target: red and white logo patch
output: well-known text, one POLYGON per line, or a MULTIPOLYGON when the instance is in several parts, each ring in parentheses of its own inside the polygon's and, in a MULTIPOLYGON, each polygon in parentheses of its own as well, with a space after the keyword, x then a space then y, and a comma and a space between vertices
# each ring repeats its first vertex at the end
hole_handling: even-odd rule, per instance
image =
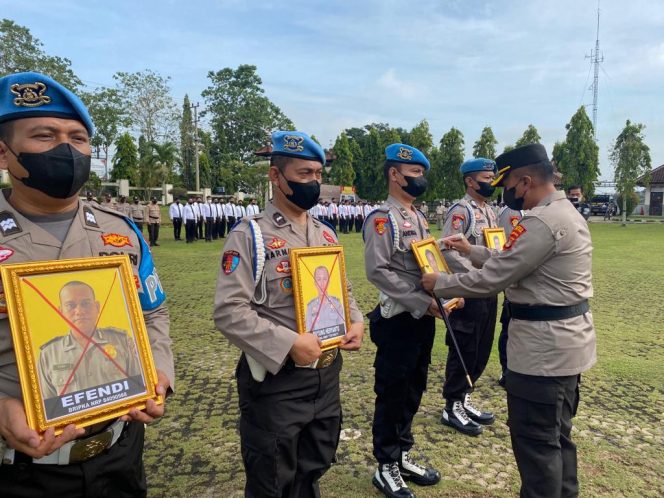
POLYGON ((285 246, 287 242, 283 239, 282 239, 275 237, 266 245, 269 249, 274 250, 279 249, 285 246))
POLYGON ((2 262, 8 259, 14 254, 14 250, 1 246, 0 247, 0 262, 2 262))
POLYGON ((327 231, 323 231, 323 238, 328 242, 332 244, 336 244, 337 242, 335 238, 328 232, 327 231))

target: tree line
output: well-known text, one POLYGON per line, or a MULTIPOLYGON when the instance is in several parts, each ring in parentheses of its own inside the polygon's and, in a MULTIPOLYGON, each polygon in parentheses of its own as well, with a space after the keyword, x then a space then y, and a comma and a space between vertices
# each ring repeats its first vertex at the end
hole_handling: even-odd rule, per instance
MULTIPOLYGON (((266 164, 253 152, 267 144, 271 131, 296 129, 295 125, 276 104, 267 97, 255 65, 246 65, 207 72, 208 85, 200 95, 205 105, 199 114, 202 122, 195 126, 191 99, 186 94, 180 107, 172 96, 169 77, 148 69, 134 73, 118 72, 112 76, 115 85, 88 90, 74 72, 69 59, 47 54, 42 43, 30 33, 29 29, 3 18, 0 22, 0 76, 17 71, 38 71, 51 76, 79 94, 88 106, 97 130, 91 144, 98 155, 108 158, 110 150, 114 151, 110 179, 128 178, 132 184, 147 188, 169 183, 187 190, 195 189, 195 160, 198 152, 200 183, 202 187, 222 187, 230 193, 240 190, 260 195, 266 185, 266 164)), ((431 161, 430 184, 425 200, 454 199, 463 195, 464 189, 459 167, 465 158, 465 137, 459 129, 452 127, 435 144, 427 120, 422 120, 409 130, 384 123, 373 123, 340 131, 331 152, 335 158, 324 180, 337 185, 354 185, 360 197, 373 200, 384 198, 387 190, 381 175, 385 145, 396 142, 406 143, 423 151, 431 161)), ((599 172, 599 153, 592 124, 582 105, 566 124, 565 138, 554 145, 551 155, 563 177, 564 186, 581 185, 588 196, 592 195, 599 172)), ((651 163, 649 149, 645 142, 645 125, 628 121, 612 145, 609 156, 614 168, 619 194, 632 194, 639 179, 647 178, 651 163)), ((472 147, 472 157, 496 158, 497 141, 491 127, 486 125, 472 147)), ((542 141, 536 127, 530 123, 513 145, 508 145, 504 150, 542 141)))

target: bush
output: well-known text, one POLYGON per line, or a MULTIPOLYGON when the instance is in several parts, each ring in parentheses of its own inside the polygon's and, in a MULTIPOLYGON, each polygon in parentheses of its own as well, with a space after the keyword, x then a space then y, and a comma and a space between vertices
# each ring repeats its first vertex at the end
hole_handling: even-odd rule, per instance
MULTIPOLYGON (((639 198, 637 194, 632 191, 627 195, 626 204, 626 212, 627 216, 632 215, 635 208, 639 203, 639 198)), ((622 194, 617 195, 617 204, 620 211, 622 214, 623 205, 623 201, 622 194)))

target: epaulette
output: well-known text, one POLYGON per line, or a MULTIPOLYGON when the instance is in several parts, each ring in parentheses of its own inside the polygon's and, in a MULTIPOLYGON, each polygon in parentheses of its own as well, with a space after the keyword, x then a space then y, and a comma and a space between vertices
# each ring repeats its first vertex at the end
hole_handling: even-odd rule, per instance
POLYGON ((454 210, 458 205, 464 208, 468 214, 468 227, 464 230, 463 234, 467 239, 470 234, 474 234, 475 224, 476 226, 474 210, 467 202, 462 199, 451 206, 450 207, 447 213, 446 218, 451 215, 454 210))
POLYGON ((65 335, 57 336, 51 339, 47 342, 40 346, 41 351, 42 350, 53 343, 54 343, 61 340, 66 337, 66 333, 65 335))

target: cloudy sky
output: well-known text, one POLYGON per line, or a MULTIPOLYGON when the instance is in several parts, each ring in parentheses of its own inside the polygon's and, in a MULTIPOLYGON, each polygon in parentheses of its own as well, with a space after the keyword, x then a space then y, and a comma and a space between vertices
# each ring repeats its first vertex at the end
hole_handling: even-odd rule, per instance
MULTIPOLYGON (((595 44, 597 0, 353 0, 295 0, 287 1, 195 0, 129 1, 70 0, 21 2, 0 0, 1 15, 29 28, 43 42, 48 53, 69 57, 77 74, 88 86, 112 85, 115 71, 137 71, 148 68, 170 77, 174 96, 181 101, 186 92, 196 101, 208 83, 207 72, 241 64, 256 64, 268 96, 304 131, 315 134, 327 146, 343 128, 375 122, 410 128, 423 118, 429 120, 435 143, 453 125, 464 133, 468 155, 483 126, 492 125, 501 149, 515 141, 530 122, 537 127, 549 151, 556 140, 565 139, 565 124, 581 104, 592 114, 592 74, 587 56, 595 44)), ((664 2, 660 0, 601 0, 600 47, 605 59, 600 72, 598 130, 602 179, 613 179, 607 151, 627 120, 644 123, 654 165, 664 164, 664 2)))

